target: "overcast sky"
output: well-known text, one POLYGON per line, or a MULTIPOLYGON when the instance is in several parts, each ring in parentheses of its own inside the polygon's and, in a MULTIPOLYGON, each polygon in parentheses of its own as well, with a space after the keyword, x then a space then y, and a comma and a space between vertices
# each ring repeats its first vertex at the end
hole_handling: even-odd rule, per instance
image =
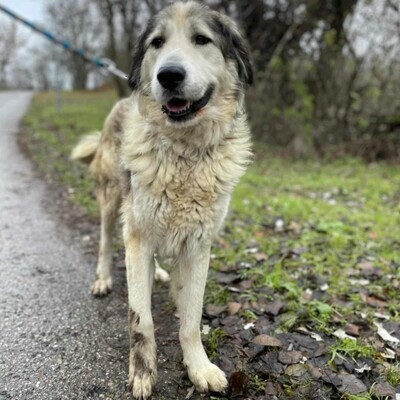
MULTIPOLYGON (((44 20, 44 8, 46 4, 46 0, 0 0, 0 4, 4 6, 14 12, 18 15, 30 21, 43 24, 44 20)), ((45 39, 40 37, 39 34, 35 33, 30 29, 22 24, 18 24, 18 30, 22 35, 24 39, 27 39, 28 44, 36 44, 45 39)), ((9 16, 5 15, 0 12, 0 23, 3 21, 11 21, 11 18, 9 16)))
POLYGON ((35 22, 43 22, 43 8, 46 1, 40 0, 0 0, 0 4, 10 9, 21 16, 26 18, 35 22))

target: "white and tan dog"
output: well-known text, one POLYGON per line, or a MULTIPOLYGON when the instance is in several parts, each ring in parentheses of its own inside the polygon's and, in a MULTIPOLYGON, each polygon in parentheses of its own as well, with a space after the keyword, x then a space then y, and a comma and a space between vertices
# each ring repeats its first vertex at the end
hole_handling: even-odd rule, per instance
MULTIPOLYGON (((244 88, 252 82, 252 71, 247 47, 234 22, 227 17, 195 2, 178 2, 156 15, 140 38, 133 59, 133 65, 129 80, 133 92, 132 96, 117 103, 106 120, 102 134, 87 136, 73 151, 72 158, 91 161, 90 170, 96 181, 97 195, 101 211, 101 240, 96 279, 92 287, 93 295, 106 295, 111 289, 111 237, 121 200, 129 298, 129 322, 130 342, 129 377, 134 398, 150 398, 157 376, 156 347, 151 309, 151 294, 155 268, 154 253, 172 260, 171 289, 177 305, 181 325, 179 336, 189 377, 200 392, 212 391, 223 392, 227 386, 225 374, 209 360, 202 345, 200 332, 203 298, 208 270, 211 244, 225 217, 233 189, 245 170, 251 155, 249 130, 244 107, 244 88)), ((161 278, 166 278, 166 273, 159 268, 157 272, 161 278)))

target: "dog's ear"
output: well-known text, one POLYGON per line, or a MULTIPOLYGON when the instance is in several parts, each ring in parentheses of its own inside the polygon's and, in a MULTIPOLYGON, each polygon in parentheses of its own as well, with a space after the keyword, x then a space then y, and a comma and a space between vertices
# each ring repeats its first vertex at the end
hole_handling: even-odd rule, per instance
POLYGON ((149 36, 153 30, 154 25, 153 20, 150 20, 145 30, 139 37, 136 43, 135 49, 133 53, 130 72, 128 79, 129 86, 132 90, 136 90, 140 86, 141 76, 141 69, 143 60, 146 50, 146 41, 149 36))
POLYGON ((217 15, 213 17, 212 27, 213 31, 217 33, 220 39, 221 50, 225 58, 230 58, 236 62, 239 78, 244 84, 251 85, 253 82, 254 77, 253 68, 251 60, 250 50, 244 38, 239 31, 235 23, 229 18, 225 16, 217 15))

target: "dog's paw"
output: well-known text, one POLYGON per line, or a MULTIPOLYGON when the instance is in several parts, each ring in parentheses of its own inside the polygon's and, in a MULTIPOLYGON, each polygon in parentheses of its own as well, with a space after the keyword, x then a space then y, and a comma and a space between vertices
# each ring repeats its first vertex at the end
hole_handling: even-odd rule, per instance
POLYGON ((228 382, 225 375, 223 371, 221 370, 215 365, 210 362, 203 365, 196 368, 188 368, 188 372, 189 378, 199 392, 204 393, 210 391, 222 393, 226 390, 228 386, 228 382))
POLYGON ((155 258, 155 274, 154 276, 156 281, 166 282, 170 281, 170 277, 167 271, 166 271, 162 268, 160 266, 157 260, 155 258))
POLYGON ((110 278, 106 279, 102 279, 98 278, 94 282, 91 287, 91 292, 94 296, 98 297, 102 297, 107 295, 111 292, 112 288, 112 279, 110 278))
POLYGON ((170 281, 170 277, 167 271, 158 266, 156 266, 155 275, 155 279, 158 281, 165 282, 163 283, 168 282, 170 281))
POLYGON ((155 379, 151 373, 146 373, 142 375, 135 375, 130 382, 130 386, 132 389, 132 394, 135 399, 149 399, 152 394, 152 389, 155 383, 155 379))
POLYGON ((157 371, 155 354, 147 358, 146 353, 139 350, 132 349, 130 354, 129 377, 129 384, 131 388, 133 397, 136 399, 147 399, 151 397, 152 389, 156 382, 157 378, 157 371))

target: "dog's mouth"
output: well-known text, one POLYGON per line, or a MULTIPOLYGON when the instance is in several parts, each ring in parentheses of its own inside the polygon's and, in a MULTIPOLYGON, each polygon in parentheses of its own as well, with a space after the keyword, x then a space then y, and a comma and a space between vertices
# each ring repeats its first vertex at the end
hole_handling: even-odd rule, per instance
POLYGON ((191 118, 195 116, 197 112, 204 108, 209 102, 212 96, 214 89, 211 85, 202 98, 196 101, 192 102, 182 98, 173 98, 166 103, 166 104, 162 106, 162 110, 171 120, 176 121, 184 121, 191 118))

